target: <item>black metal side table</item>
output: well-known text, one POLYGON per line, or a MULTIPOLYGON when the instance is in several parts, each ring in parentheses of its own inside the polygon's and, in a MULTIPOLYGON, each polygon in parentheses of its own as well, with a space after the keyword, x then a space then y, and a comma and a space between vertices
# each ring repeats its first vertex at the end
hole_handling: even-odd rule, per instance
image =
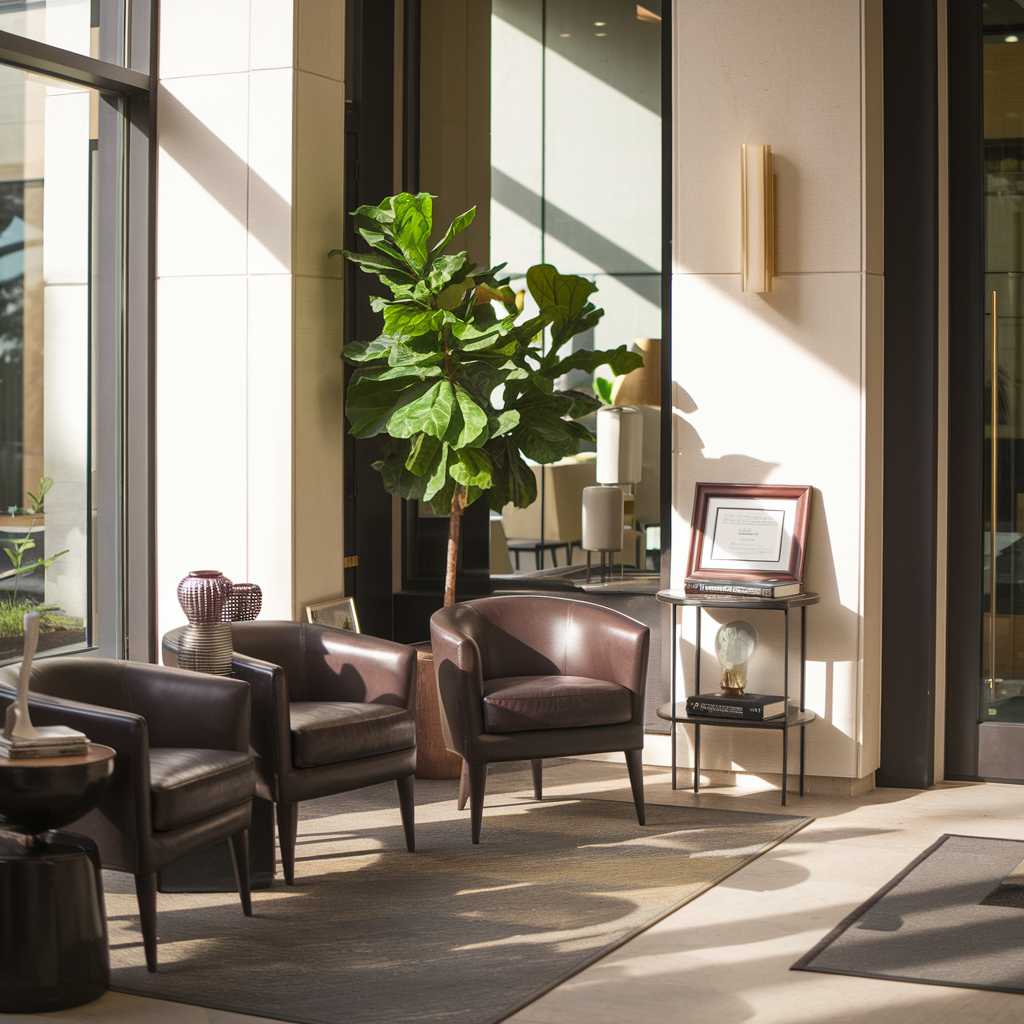
POLYGON ((760 598, 725 595, 699 595, 683 591, 663 590, 656 595, 658 600, 671 605, 671 640, 672 646, 671 701, 657 710, 658 716, 671 722, 672 788, 677 789, 677 757, 676 744, 677 724, 682 723, 694 725, 694 792, 699 793, 701 726, 776 730, 781 732, 783 744, 782 785, 781 803, 787 805, 789 730, 800 728, 800 757, 799 794, 804 795, 805 771, 805 726, 816 718, 815 712, 805 710, 806 656, 806 608, 821 601, 817 593, 805 593, 783 598, 760 598), (695 667, 695 693, 700 694, 702 608, 724 608, 742 610, 776 610, 785 613, 785 652, 783 676, 783 694, 787 708, 786 715, 764 721, 726 719, 707 716, 687 716, 685 702, 676 702, 678 669, 676 653, 677 609, 682 605, 696 608, 695 667), (800 608, 800 698, 798 708, 790 705, 789 657, 791 632, 790 615, 793 608, 800 608))

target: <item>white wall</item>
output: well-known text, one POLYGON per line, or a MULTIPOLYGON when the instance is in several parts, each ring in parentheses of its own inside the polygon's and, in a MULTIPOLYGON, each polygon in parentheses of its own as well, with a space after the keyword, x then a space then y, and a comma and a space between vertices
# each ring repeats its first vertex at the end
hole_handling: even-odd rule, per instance
MULTIPOLYGON (((808 612, 808 706, 821 717, 807 732, 807 772, 814 775, 861 779, 877 768, 879 686, 882 300, 881 227, 881 7, 879 0, 690 0, 675 4, 674 138, 675 200, 673 288, 673 587, 683 586, 694 486, 699 481, 814 485, 805 587, 823 596, 808 612), (740 147, 743 142, 772 144, 777 180, 777 274, 771 294, 740 291, 740 147)), ((736 616, 717 612, 704 618, 704 686, 713 685, 718 665, 712 648, 718 621, 747 616, 761 633, 762 646, 750 667, 749 686, 755 692, 781 691, 782 615, 759 611, 736 616)), ((759 772, 778 772, 781 744, 776 733, 705 729, 702 768, 759 772)), ((693 688, 693 611, 684 612, 681 669, 693 688)))
POLYGON ((327 0, 167 0, 161 6, 157 259, 157 578, 159 633, 185 621, 174 592, 179 579, 192 569, 218 568, 235 581, 258 582, 264 593, 263 618, 293 619, 306 603, 342 594, 342 472, 341 262, 326 253, 341 244, 344 93, 344 7, 327 0))

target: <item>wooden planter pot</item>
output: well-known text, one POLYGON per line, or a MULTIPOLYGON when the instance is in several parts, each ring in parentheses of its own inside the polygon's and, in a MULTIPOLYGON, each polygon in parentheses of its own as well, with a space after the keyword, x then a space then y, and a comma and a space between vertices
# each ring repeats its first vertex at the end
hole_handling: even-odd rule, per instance
POLYGON ((427 779, 458 779, 461 775, 463 759, 446 748, 441 724, 440 711, 432 649, 429 641, 412 645, 417 652, 416 729, 417 756, 415 777, 427 779))

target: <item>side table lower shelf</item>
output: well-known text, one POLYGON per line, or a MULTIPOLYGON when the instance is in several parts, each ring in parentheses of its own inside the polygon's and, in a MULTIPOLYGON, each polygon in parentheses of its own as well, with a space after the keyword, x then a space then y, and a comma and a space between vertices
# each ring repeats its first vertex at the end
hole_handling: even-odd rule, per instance
MULTIPOLYGON (((789 731, 794 728, 800 728, 800 753, 799 794, 804 796, 805 772, 805 726, 816 718, 815 712, 791 706, 788 715, 764 721, 722 718, 707 716, 691 716, 687 714, 685 702, 673 704, 669 702, 658 708, 656 715, 675 724, 686 724, 695 726, 694 749, 694 793, 699 792, 700 780, 700 732, 702 726, 723 727, 781 731, 783 740, 782 790, 781 801, 784 807, 787 803, 788 765, 788 745, 789 731)), ((673 764, 673 788, 675 788, 674 766, 673 764)))

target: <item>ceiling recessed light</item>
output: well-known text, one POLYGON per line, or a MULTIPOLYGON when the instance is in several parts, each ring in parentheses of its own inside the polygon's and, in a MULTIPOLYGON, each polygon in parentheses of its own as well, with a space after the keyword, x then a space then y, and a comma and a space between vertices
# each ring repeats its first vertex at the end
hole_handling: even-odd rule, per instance
POLYGON ((594 33, 596 37, 603 37, 607 36, 607 33, 603 32, 594 33))
POLYGON ((561 33, 559 34, 561 38, 570 38, 570 33, 561 33))
POLYGON ((1005 38, 1005 42, 1010 43, 1015 43, 1019 41, 1019 38, 1015 35, 1010 35, 1005 38))
POLYGON ((607 23, 603 21, 597 21, 593 24, 598 27, 602 27, 606 26, 607 23))

